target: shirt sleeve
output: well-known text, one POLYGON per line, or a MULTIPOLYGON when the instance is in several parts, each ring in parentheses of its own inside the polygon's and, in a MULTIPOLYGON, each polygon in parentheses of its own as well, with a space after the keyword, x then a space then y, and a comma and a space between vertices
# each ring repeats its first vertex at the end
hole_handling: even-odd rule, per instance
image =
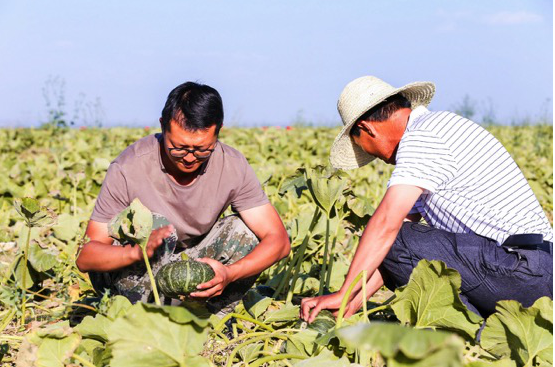
POLYGON ((407 133, 400 142, 396 158, 396 166, 388 183, 388 188, 394 185, 403 184, 417 186, 422 188, 431 192, 437 192, 437 189, 454 178, 458 170, 457 164, 453 157, 448 145, 440 138, 429 132, 418 131, 407 133))
POLYGON ((119 164, 113 162, 108 169, 98 196, 91 216, 91 220, 102 223, 107 223, 116 215, 130 204, 127 189, 127 182, 119 164))
POLYGON ((269 201, 260 184, 252 167, 248 163, 244 157, 244 175, 242 184, 237 193, 232 199, 231 203, 232 211, 239 212, 267 204, 269 201))

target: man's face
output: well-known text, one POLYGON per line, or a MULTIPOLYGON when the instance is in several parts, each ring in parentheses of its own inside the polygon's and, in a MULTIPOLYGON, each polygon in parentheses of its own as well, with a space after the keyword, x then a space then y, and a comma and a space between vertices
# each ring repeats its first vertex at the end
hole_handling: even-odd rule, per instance
POLYGON ((180 171, 184 173, 192 173, 198 170, 201 165, 210 157, 210 150, 214 148, 217 142, 216 125, 214 125, 205 130, 189 131, 181 128, 173 119, 170 124, 172 129, 163 133, 164 146, 164 150, 171 164, 180 171), (189 150, 188 153, 185 149, 189 150))
POLYGON ((398 142, 397 140, 393 139, 387 128, 387 125, 383 122, 368 122, 373 125, 371 131, 360 125, 360 122, 356 122, 360 127, 360 136, 352 136, 355 143, 367 153, 380 159, 386 163, 394 165, 398 142))

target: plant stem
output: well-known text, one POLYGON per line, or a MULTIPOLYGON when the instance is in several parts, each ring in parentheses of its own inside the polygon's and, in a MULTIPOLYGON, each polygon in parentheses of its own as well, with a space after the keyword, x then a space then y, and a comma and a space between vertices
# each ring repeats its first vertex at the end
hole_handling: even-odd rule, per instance
POLYGON ((226 367, 230 367, 232 365, 234 357, 240 349, 248 345, 274 337, 276 338, 288 340, 288 337, 283 335, 279 335, 279 331, 277 334, 271 333, 273 334, 268 334, 256 337, 249 340, 235 347, 230 354, 227 361, 226 366, 226 367))
POLYGON ((327 215, 326 220, 326 229, 325 240, 324 253, 322 261, 322 265, 320 273, 320 283, 319 287, 318 296, 321 296, 323 293, 325 285, 328 256, 329 254, 329 230, 330 220, 329 215, 327 215))
POLYGON ((332 241, 331 254, 328 267, 326 271, 327 271, 326 278, 325 287, 329 289, 331 280, 332 271, 335 259, 334 254, 336 244, 337 236, 334 236, 332 241))
POLYGON ((23 265, 22 282, 21 289, 23 293, 22 300, 21 308, 22 312, 21 319, 21 325, 24 325, 25 321, 26 291, 26 280, 28 260, 28 255, 30 242, 31 232, 31 226, 28 226, 28 230, 27 234, 26 245, 24 255, 23 265))
POLYGON ((306 356, 290 354, 281 354, 277 355, 271 356, 261 358, 257 360, 249 366, 256 367, 260 366, 265 363, 284 359, 299 359, 303 360, 309 358, 306 356))
POLYGON ((301 245, 296 255, 297 259, 293 273, 291 283, 288 290, 286 299, 286 303, 291 302, 296 282, 299 276, 300 268, 302 264, 304 258, 304 254, 306 250, 309 240, 316 224, 317 224, 320 208, 316 206, 315 210, 308 232, 301 245))
MULTIPOLYGON (((319 211, 318 207, 316 207, 312 221, 309 227, 309 233, 306 234, 303 241, 299 247, 299 249, 294 255, 290 263, 289 267, 288 267, 284 276, 281 280, 272 297, 272 298, 277 299, 282 292, 284 288, 289 281, 292 271, 296 266, 297 262, 299 262, 299 257, 304 255, 305 250, 306 252, 306 247, 310 236, 310 232, 312 231, 316 221, 317 215, 319 211), (304 250, 302 249, 304 245, 304 250)), ((302 262, 302 256, 300 261, 302 262)))
POLYGON ((234 313, 230 313, 223 317, 220 321, 214 328, 216 330, 221 330, 227 321, 233 317, 247 321, 248 321, 257 325, 269 331, 275 331, 273 328, 259 321, 248 316, 234 313))
POLYGON ((363 270, 362 273, 363 273, 362 278, 362 299, 363 311, 365 322, 365 324, 369 322, 368 318, 367 301, 366 284, 367 274, 367 270, 363 270))
POLYGON ((0 339, 5 340, 19 341, 23 341, 24 337, 20 336, 10 335, 0 335, 0 339))
POLYGON ((9 311, 6 317, 5 317, 0 325, 0 332, 3 332, 13 318, 16 313, 16 309, 15 307, 9 311))
POLYGON ((154 295, 156 305, 161 306, 161 304, 156 284, 150 265, 148 257, 146 251, 146 244, 143 246, 141 245, 143 256, 147 269, 151 284, 154 295))
MULTIPOLYGON (((353 289, 358 281, 363 277, 364 271, 360 273, 359 273, 351 283, 348 288, 346 293, 343 298, 341 304, 338 314, 336 326, 336 329, 340 328, 343 320, 343 317, 348 300, 349 299, 353 289)), ((367 280, 363 280, 364 283, 367 280)))
POLYGON ((77 179, 73 179, 73 188, 72 192, 73 200, 73 215, 75 218, 77 206, 77 189, 78 181, 76 184, 75 180, 77 179))
POLYGON ((80 356, 76 354, 72 354, 71 358, 72 358, 81 363, 83 366, 88 367, 96 367, 94 364, 88 361, 80 356))

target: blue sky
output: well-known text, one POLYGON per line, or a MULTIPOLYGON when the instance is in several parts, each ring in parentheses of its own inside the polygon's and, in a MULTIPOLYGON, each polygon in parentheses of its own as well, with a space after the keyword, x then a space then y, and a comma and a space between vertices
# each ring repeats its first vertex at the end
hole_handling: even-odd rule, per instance
POLYGON ((343 87, 351 80, 363 75, 375 75, 395 86, 422 80, 436 82, 437 91, 431 109, 455 109, 467 94, 480 115, 492 110, 498 123, 551 117, 553 90, 553 4, 551 0, 457 1, 256 1, 252 0, 176 1, 52 1, 0 0, 0 126, 34 126, 47 119, 43 87, 51 87, 51 99, 64 80, 65 111, 79 123, 89 124, 98 117, 105 126, 120 125, 155 126, 167 95, 173 87, 187 80, 199 81, 215 87, 223 97, 226 124, 244 126, 287 125, 299 120, 320 124, 332 125, 340 123, 335 104, 343 87))

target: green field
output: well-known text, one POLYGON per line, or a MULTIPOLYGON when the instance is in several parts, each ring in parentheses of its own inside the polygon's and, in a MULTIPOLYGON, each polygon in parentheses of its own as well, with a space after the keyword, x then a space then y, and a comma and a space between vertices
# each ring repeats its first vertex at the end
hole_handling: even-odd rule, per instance
MULTIPOLYGON (((358 314, 321 333, 298 322, 298 302, 301 297, 339 289, 364 225, 385 192, 387 179, 393 168, 378 161, 358 170, 335 173, 315 167, 328 165, 328 150, 340 128, 294 127, 290 129, 263 128, 223 128, 219 139, 242 152, 252 165, 266 193, 280 214, 290 236, 293 249, 290 256, 262 274, 257 283, 271 288, 270 297, 264 293, 270 288, 253 289, 236 309, 231 322, 204 315, 202 307, 192 308, 131 304, 121 297, 107 297, 93 302, 94 293, 87 275, 79 272, 75 265, 75 256, 108 165, 129 144, 153 132, 149 129, 0 129, 0 162, 3 174, 0 179, 0 360, 2 365, 41 366, 254 366, 349 366, 353 364, 377 366, 527 366, 552 364, 552 300, 541 299, 531 309, 522 309, 515 301, 500 303, 498 312, 489 318, 480 342, 475 339, 481 322, 469 314, 456 295, 458 274, 437 262, 421 263, 406 288, 395 293, 385 290, 378 292, 358 314), (46 217, 55 217, 53 224, 37 223, 32 229, 14 207, 14 199, 37 198, 46 217), (316 181, 330 190, 331 186, 340 187, 339 195, 332 200, 328 217, 310 188, 316 181), (443 304, 434 303, 424 312, 420 303, 437 297, 446 300, 443 304), (421 283, 431 286, 413 296, 421 283)), ((524 173, 551 223, 553 219, 553 126, 499 127, 487 128, 502 142, 524 173)))

